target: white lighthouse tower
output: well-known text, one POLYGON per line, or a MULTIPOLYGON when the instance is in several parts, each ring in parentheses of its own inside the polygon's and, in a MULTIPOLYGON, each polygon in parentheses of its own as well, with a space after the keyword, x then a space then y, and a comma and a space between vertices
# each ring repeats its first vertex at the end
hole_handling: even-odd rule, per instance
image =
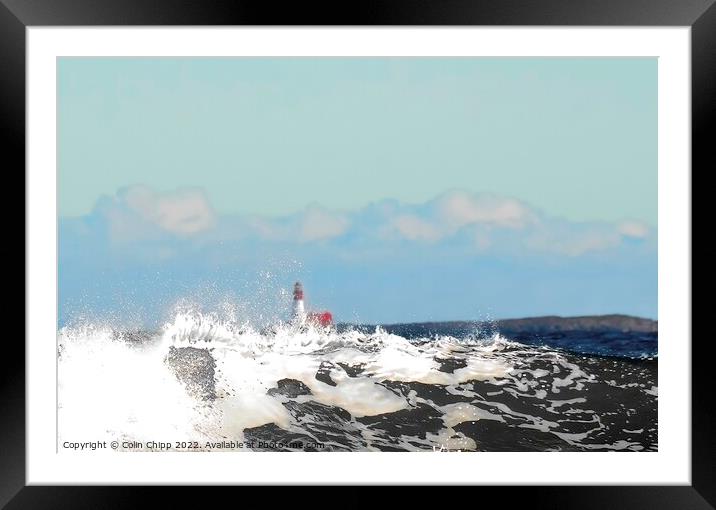
POLYGON ((304 303, 304 297, 302 284, 300 282, 296 282, 294 286, 293 299, 293 321, 299 324, 304 324, 306 320, 306 313, 304 303))

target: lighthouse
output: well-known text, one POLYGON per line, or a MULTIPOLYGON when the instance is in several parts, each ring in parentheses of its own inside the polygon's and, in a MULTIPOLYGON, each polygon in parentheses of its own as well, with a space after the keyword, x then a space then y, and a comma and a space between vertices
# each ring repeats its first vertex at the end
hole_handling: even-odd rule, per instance
POLYGON ((309 323, 316 326, 329 327, 333 325, 333 318, 331 312, 327 311, 307 313, 304 304, 304 292, 301 282, 296 282, 294 286, 293 297, 293 315, 292 319, 295 324, 303 325, 309 323))
POLYGON ((296 282, 294 286, 293 297, 293 321, 299 324, 305 323, 306 318, 306 314, 305 310, 303 288, 301 282, 296 282))

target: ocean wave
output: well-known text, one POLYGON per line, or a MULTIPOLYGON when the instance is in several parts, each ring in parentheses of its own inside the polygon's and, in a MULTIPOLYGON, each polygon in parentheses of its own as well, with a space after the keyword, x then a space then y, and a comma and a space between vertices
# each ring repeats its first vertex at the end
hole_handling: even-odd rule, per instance
POLYGON ((305 450, 307 445, 321 444, 323 450, 374 451, 399 450, 578 450, 656 450, 656 376, 655 365, 573 354, 542 345, 526 345, 495 332, 482 330, 408 338, 379 326, 371 328, 298 327, 284 322, 262 328, 216 313, 180 310, 156 332, 137 331, 92 324, 70 325, 59 330, 59 440, 110 435, 143 445, 159 437, 197 442, 201 448, 227 440, 257 445, 249 449, 305 450))

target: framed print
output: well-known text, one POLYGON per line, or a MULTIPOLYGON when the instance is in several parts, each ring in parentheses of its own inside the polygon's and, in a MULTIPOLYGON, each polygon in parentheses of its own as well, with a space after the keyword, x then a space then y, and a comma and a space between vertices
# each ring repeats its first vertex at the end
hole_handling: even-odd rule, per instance
POLYGON ((709 508, 714 502, 707 342, 691 335, 691 168, 713 165, 707 129, 713 115, 716 9, 709 0, 678 8, 665 1, 643 8, 546 1, 528 7, 502 3, 386 4, 345 19, 324 6, 272 12, 248 3, 200 7, 111 3, 105 9, 79 2, 6 2, 2 7, 4 144, 26 173, 26 335, 7 371, 3 375, 6 398, 3 502, 12 508, 53 506, 59 497, 72 506, 89 493, 92 508, 131 494, 120 488, 81 490, 76 485, 389 484, 530 485, 535 499, 562 506, 683 507, 709 508))

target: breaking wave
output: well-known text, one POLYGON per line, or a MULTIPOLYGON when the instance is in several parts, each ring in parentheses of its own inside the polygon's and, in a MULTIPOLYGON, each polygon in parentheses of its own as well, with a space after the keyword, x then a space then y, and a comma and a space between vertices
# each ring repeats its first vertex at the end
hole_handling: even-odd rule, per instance
POLYGON ((413 450, 528 451, 657 450, 657 365, 655 360, 631 360, 570 353, 544 345, 526 345, 492 332, 475 331, 409 338, 380 327, 298 328, 286 323, 260 329, 232 318, 186 310, 178 312, 158 332, 128 331, 108 326, 85 324, 63 327, 59 332, 58 436, 60 442, 91 438, 119 441, 121 450, 153 450, 156 440, 170 443, 172 449, 233 450, 241 442, 243 451, 409 451, 413 450))

